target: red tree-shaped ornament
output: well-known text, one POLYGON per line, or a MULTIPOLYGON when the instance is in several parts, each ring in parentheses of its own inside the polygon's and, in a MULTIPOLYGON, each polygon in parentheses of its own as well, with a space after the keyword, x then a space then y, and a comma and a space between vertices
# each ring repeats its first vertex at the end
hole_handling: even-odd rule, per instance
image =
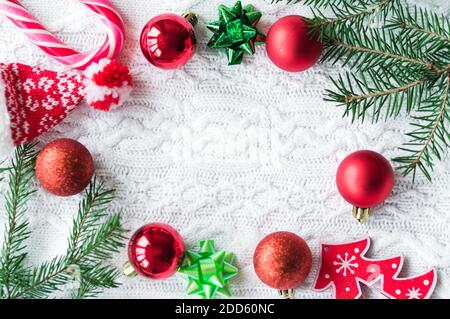
POLYGON ((368 150, 361 150, 348 155, 341 163, 337 171, 336 178, 336 182, 338 190, 345 200, 354 206, 352 215, 362 223, 369 217, 369 208, 376 206, 385 200, 391 193, 394 183, 394 172, 389 162, 381 154, 368 150))
POLYGON ((432 269, 420 276, 405 278, 397 278, 403 267, 403 257, 399 256, 386 259, 367 259, 365 255, 370 246, 370 238, 345 244, 322 244, 322 252, 320 270, 314 286, 316 290, 322 291, 330 287, 334 287, 336 299, 355 299, 361 297, 362 294, 360 284, 363 283, 368 286, 371 286, 381 280, 381 293, 385 296, 391 299, 426 299, 430 297, 435 287, 437 280, 436 270, 432 269))
POLYGON ((161 279, 169 277, 174 274, 181 263, 184 255, 185 249, 182 237, 178 233, 175 229, 167 225, 158 223, 151 223, 143 226, 134 233, 129 242, 128 251, 129 262, 132 267, 125 267, 125 274, 130 275, 136 273, 154 279, 161 279))

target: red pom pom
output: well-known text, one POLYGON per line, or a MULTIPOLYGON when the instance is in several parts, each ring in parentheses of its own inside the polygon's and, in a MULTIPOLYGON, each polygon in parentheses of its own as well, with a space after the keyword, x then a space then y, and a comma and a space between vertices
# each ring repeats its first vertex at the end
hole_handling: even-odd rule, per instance
POLYGON ((104 66, 102 70, 100 70, 92 76, 92 79, 95 84, 99 86, 105 86, 109 88, 120 87, 127 85, 132 85, 132 78, 128 67, 119 62, 120 61, 112 60, 104 66))
POLYGON ((128 67, 115 60, 103 59, 97 64, 91 65, 85 72, 86 78, 84 82, 85 88, 85 98, 89 105, 96 109, 104 111, 108 111, 124 103, 128 98, 132 89, 132 77, 128 67))
POLYGON ((344 199, 354 206, 362 208, 369 208, 375 206, 385 200, 391 192, 394 184, 394 172, 388 160, 384 158, 381 154, 367 150, 361 150, 353 153, 346 157, 341 163, 337 171, 336 178, 337 187, 344 199))
POLYGON ((288 232, 275 232, 264 238, 258 245, 255 251, 253 259, 255 271, 258 276, 264 283, 273 288, 280 290, 286 290, 295 288, 303 282, 309 274, 312 264, 312 254, 306 242, 300 237, 295 234, 288 232))
POLYGON ((315 64, 318 60, 322 51, 322 44, 316 39, 311 37, 307 23, 301 16, 293 15, 281 18, 271 26, 266 38, 266 49, 269 57, 275 65, 284 70, 291 72, 298 72, 306 70, 315 64))
POLYGON ((90 103, 90 106, 97 110, 106 111, 106 112, 110 110, 111 109, 111 105, 118 105, 119 103, 119 97, 113 97, 110 95, 106 95, 103 100, 93 101, 95 102, 90 103))

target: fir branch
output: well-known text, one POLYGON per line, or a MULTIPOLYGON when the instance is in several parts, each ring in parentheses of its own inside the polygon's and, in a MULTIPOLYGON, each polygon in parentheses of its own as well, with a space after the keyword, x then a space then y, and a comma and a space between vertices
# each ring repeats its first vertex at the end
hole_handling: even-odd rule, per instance
POLYGON ((37 153, 34 149, 35 144, 28 144, 17 147, 15 155, 9 170, 9 188, 5 196, 6 203, 5 207, 7 215, 7 223, 5 232, 5 236, 1 252, 0 265, 0 281, 2 293, 6 298, 10 297, 22 280, 23 262, 27 255, 24 242, 29 236, 28 223, 24 218, 26 212, 25 205, 30 196, 35 192, 31 187, 31 180, 34 175, 34 165, 37 153))
POLYGON ((79 277, 81 286, 75 296, 79 297, 94 296, 106 288, 116 286, 115 280, 119 273, 108 266, 102 266, 101 262, 108 259, 122 247, 125 231, 121 225, 120 214, 114 214, 107 219, 106 208, 113 198, 114 190, 105 190, 102 183, 97 184, 95 177, 87 189, 85 198, 80 204, 77 216, 74 220, 74 224, 69 241, 67 255, 54 258, 51 262, 45 263, 30 272, 26 287, 11 296, 11 298, 43 298, 56 291, 72 279, 79 277))
POLYGON ((434 164, 434 158, 441 160, 446 147, 450 147, 450 139, 449 128, 450 116, 448 108, 450 107, 450 75, 444 76, 445 88, 443 92, 439 90, 422 105, 418 111, 419 115, 413 117, 417 122, 411 124, 416 128, 414 131, 406 134, 413 139, 405 145, 402 149, 410 155, 394 158, 395 161, 401 164, 400 168, 404 175, 412 173, 415 180, 417 168, 431 181, 430 168, 432 171, 434 164))
MULTIPOLYGON (((326 28, 331 28, 337 25, 346 23, 350 21, 355 22, 363 22, 365 18, 371 16, 376 13, 380 13, 385 17, 400 0, 287 0, 287 3, 299 3, 316 8, 312 10, 315 19, 308 19, 311 23, 311 27, 317 31, 326 28), (333 13, 334 17, 328 17, 321 9, 327 9, 333 13)), ((276 3, 281 2, 284 0, 275 0, 271 1, 276 3)))
MULTIPOLYGON (((365 46, 359 45, 361 46, 346 44, 341 41, 337 40, 332 45, 339 46, 345 48, 348 52, 348 54, 355 52, 371 54, 377 56, 381 56, 390 60, 397 60, 426 67, 437 72, 441 72, 441 70, 435 68, 432 64, 424 62, 418 59, 409 57, 405 55, 398 54, 390 52, 392 50, 386 48, 382 49, 376 49, 365 46)), ((358 65, 352 65, 356 67, 358 65)))
MULTIPOLYGON (((0 174, 4 174, 3 173, 9 170, 9 168, 6 168, 0 167, 0 174)), ((0 183, 4 178, 5 177, 0 176, 0 183)), ((0 163, 1 166, 3 163, 0 163)))
POLYGON ((388 68, 379 66, 376 70, 370 69, 363 73, 356 75, 347 73, 345 77, 341 75, 336 79, 331 79, 335 86, 335 90, 326 90, 325 100, 334 102, 338 104, 346 106, 345 115, 351 114, 353 122, 357 119, 364 120, 369 109, 372 109, 372 119, 375 123, 379 119, 384 109, 385 115, 385 119, 398 116, 405 105, 407 112, 411 112, 428 94, 427 85, 428 87, 430 79, 427 77, 420 78, 421 74, 407 73, 401 70, 392 71, 388 68))
POLYGON ((395 87, 393 88, 380 91, 377 91, 361 95, 348 95, 344 97, 344 101, 346 104, 355 102, 363 100, 376 98, 407 91, 419 85, 424 83, 427 79, 420 79, 422 80, 417 80, 413 82, 408 83, 399 87, 395 87))
POLYGON ((310 6, 318 8, 324 8, 332 6, 338 7, 348 5, 354 6, 363 4, 367 5, 375 3, 380 2, 380 0, 272 0, 272 3, 285 2, 289 4, 294 3, 300 3, 307 6, 310 6))
POLYGON ((73 259, 80 251, 80 242, 86 241, 95 231, 103 217, 107 216, 106 208, 110 204, 114 197, 115 189, 105 190, 103 183, 97 184, 95 177, 93 181, 89 186, 85 199, 80 203, 77 215, 73 222, 72 232, 69 240, 68 251, 68 255, 73 259))
POLYGON ((69 264, 66 256, 60 256, 53 258, 50 262, 46 262, 35 268, 29 270, 27 283, 23 287, 10 297, 12 299, 24 298, 25 299, 40 299, 47 298, 49 294, 53 293, 60 290, 60 287, 70 282, 72 278, 67 270, 69 264))
POLYGON ((328 7, 333 13, 335 17, 327 17, 321 10, 312 10, 314 14, 315 18, 311 20, 311 27, 316 31, 320 31, 322 32, 328 28, 333 28, 340 24, 345 24, 349 22, 362 26, 362 24, 366 18, 375 14, 375 13, 382 14, 383 17, 386 17, 393 7, 393 4, 397 2, 397 0, 373 0, 369 1, 355 1, 351 3, 343 1, 339 1, 336 3, 328 3, 327 5, 323 5, 320 7, 328 7))
POLYGON ((335 88, 326 92, 325 100, 332 101, 345 107, 344 115, 351 115, 353 121, 360 118, 363 122, 368 112, 372 112, 372 120, 376 123, 385 112, 385 119, 397 116, 404 109, 408 112, 417 111, 418 115, 413 116, 415 130, 407 134, 412 140, 402 148, 409 155, 393 159, 400 163, 399 169, 405 174, 412 173, 415 180, 417 168, 430 180, 429 170, 433 168, 434 160, 440 160, 446 148, 450 147, 448 120, 448 110, 450 71, 450 20, 445 15, 439 15, 428 10, 406 5, 403 0, 288 0, 287 3, 300 3, 317 8, 312 10, 314 17, 308 20, 311 28, 311 36, 319 37, 324 46, 321 62, 329 61, 334 64, 340 61, 343 66, 348 65, 355 71, 331 79, 335 88), (379 22, 376 26, 373 22, 379 22))
POLYGON ((108 218, 106 222, 82 244, 82 248, 74 263, 83 262, 95 262, 99 260, 105 260, 111 258, 112 254, 118 252, 118 248, 123 247, 123 234, 127 231, 122 228, 120 221, 120 214, 115 214, 108 218))
POLYGON ((352 67, 361 72, 380 66, 387 68, 404 69, 409 69, 409 71, 418 73, 432 72, 438 75, 446 71, 447 65, 442 65, 434 61, 427 50, 423 48, 419 49, 412 46, 410 39, 394 34, 391 30, 379 29, 374 29, 366 27, 358 27, 350 23, 349 25, 341 26, 322 32, 321 37, 323 38, 325 50, 321 60, 322 62, 329 61, 336 62, 342 59, 344 65, 350 63, 352 67))
POLYGON ((395 15, 389 20, 390 24, 385 27, 404 30, 403 36, 408 36, 423 44, 425 39, 431 41, 435 40, 444 42, 442 43, 450 44, 450 25, 449 20, 442 16, 425 9, 419 8, 415 6, 402 5, 395 8, 395 15))
POLYGON ((101 293, 103 289, 111 288, 115 288, 119 285, 115 281, 121 276, 118 270, 114 268, 108 266, 104 266, 100 263, 90 267, 86 269, 81 269, 80 283, 79 287, 74 293, 72 297, 76 299, 91 298, 97 297, 101 293))

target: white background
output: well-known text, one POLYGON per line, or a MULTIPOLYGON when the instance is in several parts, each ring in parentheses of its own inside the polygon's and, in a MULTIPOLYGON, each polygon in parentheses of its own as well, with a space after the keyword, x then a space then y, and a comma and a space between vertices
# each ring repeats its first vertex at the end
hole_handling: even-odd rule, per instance
MULTIPOLYGON (((94 156, 98 175, 107 185, 119 189, 113 209, 122 211, 125 226, 133 231, 147 222, 166 222, 180 231, 188 248, 195 249, 200 239, 215 239, 217 247, 237 253, 240 275, 231 282, 234 297, 276 297, 276 292, 260 283, 253 270, 252 257, 255 246, 264 235, 280 230, 294 231, 310 244, 314 258, 313 268, 307 280, 296 292, 297 298, 331 298, 332 290, 320 293, 310 290, 318 268, 320 242, 338 243, 370 236, 373 242, 369 257, 385 258, 403 254, 406 259, 402 276, 419 275, 431 267, 437 267, 439 279, 434 297, 450 297, 450 168, 448 160, 436 165, 433 184, 419 178, 413 185, 410 177, 397 176, 393 194, 384 205, 376 208, 369 222, 361 227, 352 217, 350 205, 343 201, 335 188, 335 172, 340 161, 349 153, 359 149, 373 149, 389 158, 402 154, 397 148, 406 140, 404 134, 409 128, 407 117, 380 123, 351 124, 349 118, 342 118, 342 110, 322 100, 323 89, 331 85, 327 78, 343 70, 329 65, 318 65, 304 73, 290 74, 277 69, 268 59, 263 46, 259 47, 254 57, 246 57, 241 66, 228 66, 223 52, 206 48, 210 34, 204 24, 217 19, 217 6, 222 3, 232 6, 231 0, 114 0, 129 29, 122 58, 136 74, 133 98, 124 109, 107 114, 90 110, 84 105, 54 131, 41 138, 42 145, 58 137, 75 138, 87 146, 94 156), (140 52, 138 40, 141 28, 151 17, 165 12, 182 13, 190 8, 201 16, 196 31, 199 43, 197 55, 184 68, 174 71, 159 70, 146 62, 140 52)), ((33 239, 29 241, 30 263, 35 264, 64 252, 68 233, 80 196, 67 199, 51 196, 39 189, 28 206, 33 239)), ((102 41, 102 33, 92 15, 76 0, 23 0, 23 4, 54 32, 77 49, 89 49, 102 41)), ((0 17, 0 61, 36 64, 57 70, 64 69, 33 46, 10 22, 0 17)), ((185 280, 175 276, 165 281, 151 281, 143 278, 121 279, 122 287, 105 292, 104 298, 179 298, 184 296, 185 280)), ((308 9, 300 5, 270 4, 270 1, 252 0, 253 4, 264 14, 259 26, 264 33, 280 17, 290 14, 310 15, 308 9)), ((448 15, 447 1, 426 1, 428 5, 448 15)), ((127 260, 125 248, 113 262, 119 267, 127 260)), ((381 297, 375 290, 364 289, 365 297, 381 297)))

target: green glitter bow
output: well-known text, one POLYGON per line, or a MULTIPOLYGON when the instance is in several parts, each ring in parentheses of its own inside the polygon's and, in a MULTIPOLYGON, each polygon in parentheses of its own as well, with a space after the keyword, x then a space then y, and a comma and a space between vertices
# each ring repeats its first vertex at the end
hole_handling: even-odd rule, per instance
POLYGON ((255 53, 255 45, 263 44, 265 41, 265 36, 257 30, 256 26, 262 16, 261 12, 255 10, 252 5, 247 5, 242 7, 241 1, 237 1, 235 5, 230 9, 224 5, 219 5, 219 20, 208 24, 207 26, 214 34, 207 45, 212 48, 226 49, 229 65, 241 64, 245 51, 252 55, 255 53))
POLYGON ((224 297, 230 297, 231 293, 228 282, 232 278, 238 274, 238 270, 232 263, 235 254, 221 250, 216 252, 213 240, 200 241, 200 248, 199 252, 187 250, 186 256, 187 264, 179 268, 178 272, 187 277, 188 281, 187 292, 188 295, 198 295, 203 299, 211 299, 217 294, 224 297))

